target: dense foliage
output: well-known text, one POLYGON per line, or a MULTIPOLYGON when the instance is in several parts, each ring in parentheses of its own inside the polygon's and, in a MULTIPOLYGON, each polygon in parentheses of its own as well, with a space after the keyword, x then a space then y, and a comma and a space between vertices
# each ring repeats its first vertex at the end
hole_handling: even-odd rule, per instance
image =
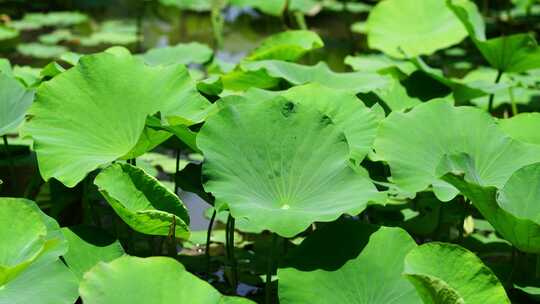
POLYGON ((534 303, 540 300, 540 90, 540 50, 535 37, 540 30, 540 3, 530 0, 494 5, 486 1, 458 0, 390 0, 374 1, 300 0, 164 0, 127 3, 134 18, 98 18, 100 10, 81 0, 81 11, 19 12, 6 6, 0 30, 0 136, 4 137, 0 161, 0 304, 266 303, 475 304, 534 303), (157 42, 147 20, 195 32, 209 30, 207 39, 184 38, 165 45, 157 42), (257 38, 255 47, 236 46, 239 20, 254 20, 280 25, 257 38), (351 49, 332 58, 334 32, 319 25, 320 19, 345 24, 351 49))

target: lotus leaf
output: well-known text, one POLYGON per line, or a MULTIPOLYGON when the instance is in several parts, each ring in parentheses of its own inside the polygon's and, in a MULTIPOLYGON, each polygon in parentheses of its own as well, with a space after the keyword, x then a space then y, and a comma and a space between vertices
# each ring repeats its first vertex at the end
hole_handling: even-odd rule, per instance
POLYGON ((357 214, 365 208, 368 202, 380 199, 380 195, 368 179, 351 168, 348 162, 349 149, 344 135, 329 117, 304 104, 296 104, 281 97, 265 102, 231 102, 217 113, 211 116, 203 126, 197 138, 197 144, 205 156, 204 173, 208 180, 205 185, 205 190, 214 194, 217 200, 226 204, 235 218, 247 218, 254 227, 270 230, 286 237, 291 237, 301 232, 315 221, 331 221, 344 213, 357 214))
POLYGON ((195 63, 202 64, 209 61, 213 55, 213 51, 207 46, 203 44, 195 42, 189 43, 181 43, 174 46, 150 49, 142 55, 144 59, 144 61, 150 65, 165 65, 181 63, 182 64, 186 64, 195 63))
POLYGON ((502 285, 490 269, 484 265, 480 259, 471 252, 457 245, 446 243, 431 242, 412 249, 405 258, 405 267, 404 274, 415 286, 424 303, 437 303, 446 304, 463 303, 480 304, 511 303, 502 285))
POLYGON ((77 277, 80 281, 85 273, 100 262, 109 262, 123 255, 124 251, 120 243, 105 232, 97 228, 86 226, 77 226, 62 229, 63 234, 68 242, 69 246, 69 251, 62 257, 71 270, 77 277))
POLYGON ((0 231, 1 242, 0 243, 0 304, 42 303, 47 304, 72 304, 77 297, 77 282, 74 276, 58 258, 67 251, 67 244, 56 221, 44 214, 34 202, 20 198, 8 198, 2 197, 0 201, 0 221, 4 227, 0 231))
POLYGON ((171 235, 171 227, 175 228, 174 232, 177 238, 189 238, 189 216, 185 207, 178 197, 154 178, 141 169, 128 164, 115 163, 111 165, 98 174, 94 183, 98 186, 99 190, 120 217, 135 230, 146 234, 167 236, 171 235))
POLYGON ((17 128, 23 120, 26 112, 32 103, 34 95, 33 91, 27 90, 20 82, 4 73, 0 73, 0 136, 11 132, 17 129, 17 128))
POLYGON ((343 73, 337 73, 331 70, 325 62, 319 62, 317 65, 309 66, 277 60, 263 60, 259 61, 246 63, 242 65, 243 69, 249 71, 257 71, 264 70, 270 76, 276 78, 282 78, 295 85, 305 84, 311 82, 315 82, 331 88, 347 91, 353 93, 368 92, 389 85, 389 80, 387 76, 380 75, 376 73, 355 72, 343 73))
POLYGON ((159 111, 162 115, 174 121, 191 122, 201 121, 208 103, 204 98, 197 93, 185 67, 177 65, 164 67, 150 67, 128 54, 114 54, 107 52, 94 55, 84 56, 76 66, 44 83, 38 89, 36 100, 29 111, 31 118, 25 125, 24 132, 34 140, 34 148, 37 154, 40 171, 45 180, 54 177, 70 187, 75 186, 89 172, 127 154, 134 148, 142 134, 147 116, 159 111))
POLYGON ((392 112, 381 124, 374 145, 377 155, 390 164, 392 175, 392 181, 405 191, 414 192, 422 191, 432 185, 439 199, 446 201, 452 199, 457 194, 457 190, 439 179, 436 169, 443 157, 450 154, 467 153, 474 161, 478 173, 477 180, 480 185, 500 187, 505 183, 513 172, 525 165, 540 161, 540 151, 538 147, 513 140, 501 131, 494 120, 487 114, 481 110, 469 107, 455 107, 445 101, 434 101, 416 106, 408 113, 392 112))
POLYGON ((458 19, 446 5, 444 1, 436 0, 386 0, 378 3, 371 11, 367 21, 368 43, 371 48, 380 50, 393 57, 400 58, 415 57, 421 55, 429 55, 438 50, 457 44, 467 36, 467 31, 458 19))
POLYGON ((183 265, 173 259, 165 257, 158 257, 142 258, 125 256, 108 263, 100 263, 86 273, 79 288, 81 296, 85 304, 97 304, 122 303, 139 304, 153 303, 158 304, 181 303, 206 304, 244 304, 255 303, 246 299, 223 296, 210 285, 188 272, 183 265))
POLYGON ((482 186, 473 178, 478 174, 475 167, 470 158, 461 156, 465 161, 456 162, 456 160, 448 162, 452 166, 440 164, 439 174, 450 172, 444 175, 443 179, 458 188, 463 195, 469 198, 482 214, 504 238, 522 251, 540 253, 540 209, 537 203, 540 196, 538 185, 540 173, 540 165, 537 163, 522 167, 514 173, 501 188, 482 186), (464 178, 455 175, 465 172, 464 178), (462 164, 467 162, 467 166, 462 164))
POLYGON ((457 1, 447 0, 448 5, 465 26, 471 38, 484 57, 490 64, 494 68, 502 72, 513 72, 518 73, 533 69, 540 68, 540 49, 536 41, 532 35, 528 34, 516 34, 487 39, 485 35, 485 25, 483 19, 474 3, 466 1, 457 1))
POLYGON ((402 275, 404 267, 404 259, 408 252, 416 247, 414 240, 402 229, 383 227, 378 228, 357 222, 351 221, 344 221, 336 227, 326 227, 307 238, 293 254, 298 261, 291 267, 278 269, 280 303, 328 303, 332 302, 343 303, 375 303, 387 304, 394 303, 415 304, 421 302, 414 289, 402 275), (321 260, 343 260, 342 256, 349 259, 337 268, 320 269, 321 260), (310 262, 314 262, 309 268, 304 269, 310 262), (328 247, 328 242, 335 246, 328 247), (342 241, 334 241, 335 237, 342 241))
POLYGON ((250 53, 245 59, 249 61, 264 60, 271 60, 296 61, 302 57, 306 52, 323 47, 324 45, 323 41, 315 32, 304 30, 291 30, 272 35, 263 41, 260 46, 250 53))
POLYGON ((518 140, 525 142, 540 145, 540 132, 537 131, 540 129, 540 113, 522 113, 507 119, 502 119, 498 121, 499 125, 503 131, 511 137, 518 140))
POLYGON ((369 151, 375 138, 378 126, 378 119, 375 113, 365 106, 354 94, 329 88, 317 83, 312 83, 304 85, 296 86, 285 91, 277 92, 265 91, 256 89, 248 90, 244 96, 249 99, 256 100, 271 99, 277 94, 282 96, 297 103, 312 107, 329 116, 336 125, 343 130, 349 144, 351 153, 351 158, 358 162, 362 160, 369 151), (316 96, 312 92, 317 92, 316 96))

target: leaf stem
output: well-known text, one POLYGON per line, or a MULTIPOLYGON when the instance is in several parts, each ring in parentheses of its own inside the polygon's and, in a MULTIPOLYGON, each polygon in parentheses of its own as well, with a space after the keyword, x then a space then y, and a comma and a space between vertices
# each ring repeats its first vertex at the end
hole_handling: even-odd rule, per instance
MULTIPOLYGON (((493 103, 495 95, 495 93, 492 93, 489 97, 488 108, 488 112, 491 112, 493 108, 493 103)), ((494 83, 497 84, 500 82, 501 77, 503 73, 503 71, 502 70, 498 70, 496 78, 494 83)))
POLYGON ((15 192, 17 188, 16 185, 17 184, 15 178, 15 165, 13 159, 9 150, 9 144, 8 140, 7 135, 3 135, 3 142, 5 150, 6 155, 9 163, 9 168, 11 180, 10 183, 12 190, 15 192))
POLYGON ((229 212, 226 227, 226 240, 227 254, 229 262, 231 267, 232 275, 231 282, 232 288, 236 291, 237 286, 238 282, 237 263, 235 258, 234 247, 234 240, 235 220, 229 212))
POLYGON ((272 278, 274 266, 273 263, 274 252, 276 248, 277 240, 277 234, 273 233, 272 236, 272 240, 267 263, 267 268, 265 286, 265 304, 270 304, 272 299, 272 278))
POLYGON ((207 275, 209 279, 211 272, 211 258, 210 254, 211 236, 212 230, 216 215, 217 213, 215 208, 214 210, 210 219, 210 220, 207 231, 206 242, 205 252, 207 268, 207 275))

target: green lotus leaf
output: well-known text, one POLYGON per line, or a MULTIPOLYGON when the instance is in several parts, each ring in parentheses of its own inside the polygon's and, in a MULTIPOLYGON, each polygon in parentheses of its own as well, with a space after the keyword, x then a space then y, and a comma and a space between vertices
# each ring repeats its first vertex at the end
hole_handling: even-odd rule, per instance
POLYGON ((150 67, 128 54, 113 54, 109 52, 94 55, 84 56, 76 66, 46 82, 39 87, 36 99, 29 111, 31 119, 26 123, 23 132, 34 140, 34 148, 37 154, 41 174, 45 180, 53 177, 70 187, 75 186, 89 172, 128 154, 138 143, 144 128, 147 116, 160 111, 162 116, 173 122, 192 123, 202 121, 208 102, 196 90, 194 83, 189 77, 187 69, 179 65, 163 67, 150 67))
POLYGON ((64 12, 34 13, 25 14, 21 20, 17 20, 10 23, 13 28, 20 30, 34 30, 38 29, 42 27, 63 27, 70 26, 83 23, 88 21, 88 16, 84 14, 77 12, 70 12, 66 11, 64 12))
POLYGON ((281 16, 285 10, 287 5, 287 0, 275 0, 271 1, 261 0, 228 0, 231 5, 242 7, 250 7, 255 8, 266 14, 277 16, 281 16))
POLYGON ((500 189, 480 185, 474 178, 478 174, 474 164, 468 156, 455 156, 453 160, 448 160, 446 165, 440 165, 439 174, 444 174, 443 179, 458 188, 462 194, 470 199, 474 205, 496 230, 502 236, 516 247, 526 252, 540 253, 540 209, 537 202, 540 198, 538 188, 540 173, 540 164, 537 163, 525 166, 516 171, 500 189), (466 176, 462 177, 455 175, 464 172, 466 176))
POLYGON ((2 197, 0 201, 0 219, 2 226, 0 233, 1 240, 0 245, 0 304, 7 304, 40 303, 49 304, 64 303, 69 304, 73 303, 77 297, 77 283, 72 273, 57 258, 67 251, 67 244, 56 221, 44 214, 34 202, 20 198, 10 198, 2 197))
POLYGON ((68 51, 67 47, 61 46, 49 45, 38 43, 25 43, 17 45, 17 51, 24 56, 42 59, 57 58, 62 54, 68 51))
POLYGON ((492 67, 503 72, 513 72, 518 73, 533 69, 540 68, 540 49, 534 37, 530 34, 516 34, 487 39, 485 33, 485 25, 481 15, 474 3, 461 0, 457 1, 447 0, 448 6, 461 21, 467 30, 471 38, 479 50, 492 67))
POLYGON ((12 72, 14 77, 23 83, 27 88, 33 87, 37 87, 41 81, 41 69, 28 66, 21 66, 15 65, 12 72))
POLYGON ((502 119, 498 121, 498 123, 502 130, 511 137, 518 140, 529 143, 533 144, 540 145, 540 132, 537 131, 540 129, 540 113, 522 113, 507 119, 502 119))
POLYGON ((211 7, 211 1, 205 0, 159 0, 160 3, 166 6, 171 6, 184 10, 190 10, 200 12, 210 11, 211 7))
POLYGON ((46 250, 45 237, 47 233, 47 229, 41 218, 41 215, 31 206, 31 202, 28 202, 22 199, 2 198, 0 201, 0 217, 3 227, 0 231, 1 236, 3 240, 0 245, 0 286, 4 285, 22 272, 46 250))
POLYGON ((134 22, 119 20, 109 20, 100 24, 99 28, 88 36, 75 37, 79 40, 81 45, 88 47, 92 47, 102 45, 128 45, 136 43, 138 39, 137 32, 136 23, 134 22))
POLYGON ((457 245, 446 243, 431 242, 417 247, 411 250, 405 258, 405 267, 404 274, 416 288, 424 303, 439 303, 444 304, 467 303, 475 304, 479 303, 494 304, 510 303, 504 288, 497 278, 489 268, 485 266, 479 258, 471 252, 457 245))
POLYGON ((172 134, 166 131, 161 130, 157 130, 146 126, 143 130, 139 139, 133 148, 125 155, 120 158, 126 160, 136 158, 152 150, 159 145, 164 142, 172 136, 172 134))
POLYGON ((343 73, 337 73, 331 70, 325 62, 320 62, 313 66, 309 66, 277 60, 261 60, 263 61, 249 62, 242 64, 242 69, 249 71, 257 71, 264 70, 270 76, 276 78, 282 78, 292 84, 297 85, 313 82, 335 89, 348 91, 352 93, 366 93, 373 90, 387 86, 389 84, 389 80, 387 76, 380 75, 376 73, 355 72, 343 73))
MULTIPOLYGON (((494 94, 493 101, 493 107, 496 108, 504 104, 510 104, 514 101, 514 104, 528 104, 532 98, 536 94, 536 90, 527 88, 519 85, 518 81, 514 78, 515 74, 504 74, 501 76, 499 84, 494 85, 494 82, 497 76, 497 71, 490 68, 479 68, 470 72, 464 77, 460 81, 467 84, 469 87, 473 87, 494 94)), ((487 95, 482 97, 476 98, 471 100, 471 103, 483 108, 487 109, 490 97, 487 95)))
POLYGON ((394 59, 385 55, 381 54, 368 54, 370 55, 354 56, 350 56, 350 55, 345 58, 345 64, 351 66, 353 70, 361 72, 382 72, 388 70, 392 68, 396 68, 404 74, 409 75, 417 69, 413 63, 406 61, 394 59))
POLYGON ((0 287, 0 304, 25 304, 29 303, 52 304, 74 304, 78 297, 78 281, 75 275, 66 267, 62 261, 58 259, 52 262, 44 263, 40 263, 41 257, 37 262, 28 267, 23 273, 7 284, 0 287))
POLYGON ((446 86, 452 90, 452 94, 456 102, 467 102, 473 99, 500 92, 503 90, 508 89, 508 85, 503 83, 494 84, 494 78, 492 81, 488 82, 483 81, 479 82, 474 79, 471 80, 450 78, 445 75, 442 70, 430 67, 419 57, 410 60, 412 61, 419 70, 427 74, 428 76, 446 86))
POLYGON ((315 32, 304 30, 290 30, 270 36, 263 41, 260 46, 250 53, 244 60, 251 61, 275 59, 273 60, 294 61, 300 59, 303 55, 309 51, 320 48, 324 46, 322 39, 315 32))
POLYGON ((182 264, 173 259, 165 257, 156 257, 144 258, 124 256, 108 263, 100 263, 86 273, 79 289, 84 304, 92 304, 127 303, 134 304, 153 303, 158 304, 181 303, 206 304, 242 304, 255 303, 247 299, 223 296, 209 284, 187 271, 182 264))
POLYGON ((438 198, 444 201, 450 200, 457 195, 457 189, 440 180, 436 170, 441 160, 445 155, 463 153, 468 154, 474 161, 478 173, 477 180, 480 185, 500 187, 505 183, 513 172, 525 165, 540 161, 539 147, 516 141, 505 135, 499 128, 493 118, 480 109, 469 107, 453 107, 450 102, 440 101, 434 101, 421 104, 406 113, 394 112, 381 122, 378 135, 374 144, 377 155, 387 162, 391 168, 392 180, 397 186, 407 192, 418 192, 427 189, 431 184, 438 198))
POLYGON ((0 136, 11 132, 17 129, 17 128, 23 120, 26 112, 32 103, 34 96, 34 92, 26 89, 20 82, 4 73, 0 73, 0 136))
POLYGON ((144 234, 169 236, 171 227, 175 226, 175 237, 185 239, 189 237, 189 215, 181 200, 173 193, 154 178, 141 169, 127 164, 115 163, 106 168, 98 174, 94 182, 102 194, 122 220, 135 230, 144 234))
POLYGON ((292 102, 280 97, 264 102, 246 101, 230 102, 219 112, 209 117, 197 137, 197 144, 205 156, 204 173, 208 180, 205 185, 205 190, 214 194, 217 200, 227 205, 235 218, 247 218, 254 227, 269 230, 285 237, 291 237, 301 232, 315 221, 332 221, 344 213, 357 214, 365 208, 368 202, 380 200, 380 195, 368 178, 352 169, 348 162, 349 149, 344 135, 328 116, 304 104, 292 102))
POLYGON ((49 33, 39 36, 39 41, 44 44, 53 44, 51 45, 57 44, 63 41, 70 40, 74 37, 73 36, 70 30, 66 29, 59 29, 49 33))
POLYGON ((69 251, 62 257, 71 270, 77 277, 81 281, 85 273, 100 262, 109 262, 123 255, 124 251, 120 243, 105 232, 97 228, 88 226, 77 226, 62 229, 63 234, 68 242, 69 246, 69 251))
POLYGON ((19 31, 15 29, 3 26, 0 26, 0 41, 10 40, 18 37, 19 35, 19 31))
POLYGON ((358 162, 362 160, 370 150, 376 135, 379 122, 377 116, 358 99, 354 94, 329 88, 317 83, 312 83, 304 85, 296 86, 284 91, 279 92, 267 91, 256 89, 248 90, 244 96, 249 99, 254 100, 267 100, 272 98, 278 94, 297 103, 312 107, 329 116, 338 128, 342 129, 348 142, 351 153, 351 158, 358 162), (317 91, 317 95, 312 93, 317 91))
POLYGON ((221 76, 221 79, 224 89, 235 91, 243 91, 253 87, 266 89, 267 88, 271 88, 277 86, 280 79, 269 76, 264 70, 251 71, 235 70, 221 76))
POLYGON ((459 20, 446 5, 444 1, 434 0, 384 0, 374 6, 367 19, 368 43, 371 48, 380 50, 393 57, 400 58, 415 57, 421 55, 429 55, 438 50, 457 44, 467 36, 467 32, 459 20))
POLYGON ((208 46, 197 42, 193 42, 189 43, 182 43, 172 46, 151 49, 142 55, 145 62, 150 65, 160 65, 178 64, 176 63, 185 64, 195 63, 202 64, 207 62, 212 58, 213 52, 208 46))
POLYGON ((380 227, 370 226, 356 221, 344 221, 318 230, 311 236, 307 238, 293 254, 296 260, 291 267, 278 269, 280 303, 308 303, 312 304, 323 303, 375 303, 388 304, 392 303, 415 304, 421 301, 413 287, 402 275, 404 264, 403 260, 408 252, 416 247, 414 240, 403 230, 399 228, 380 227), (331 260, 331 269, 325 264, 325 260, 331 260), (336 259, 344 261, 337 265, 333 265, 336 259), (328 242, 338 247, 331 247, 325 246, 328 242))

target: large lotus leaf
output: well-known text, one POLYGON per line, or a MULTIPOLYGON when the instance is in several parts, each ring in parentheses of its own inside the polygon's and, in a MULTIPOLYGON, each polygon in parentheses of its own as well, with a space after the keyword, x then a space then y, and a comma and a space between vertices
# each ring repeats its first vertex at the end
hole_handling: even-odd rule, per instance
POLYGON ((304 30, 290 30, 273 35, 264 40, 259 47, 258 47, 244 59, 249 61, 262 60, 267 60, 271 59, 289 61, 295 61, 303 56, 306 52, 323 47, 324 45, 323 41, 315 32, 304 30))
POLYGON ((54 261, 46 263, 42 263, 40 258, 17 277, 4 286, 0 286, 0 304, 26 304, 30 303, 49 304, 74 304, 78 296, 78 281, 76 277, 64 264, 61 260, 57 259, 54 261))
POLYGON ((526 166, 516 171, 499 191, 494 187, 487 187, 479 185, 475 178, 477 170, 471 160, 462 156, 446 163, 451 165, 440 166, 439 171, 441 175, 447 172, 453 172, 444 175, 443 179, 458 188, 463 195, 469 198, 479 211, 504 238, 522 251, 540 253, 540 210, 538 202, 540 195, 538 191, 540 180, 540 164, 534 164, 526 166), (465 178, 453 174, 465 172, 465 178), (460 163, 456 161, 461 158, 460 163))
POLYGON ((378 49, 389 55, 397 58, 414 57, 421 55, 430 55, 436 51, 458 43, 467 36, 467 32, 459 20, 446 5, 445 1, 439 0, 386 0, 378 3, 369 14, 367 22, 368 43, 371 48, 378 49))
POLYGON ((413 287, 402 275, 404 267, 404 258, 408 252, 416 247, 414 240, 403 229, 384 227, 376 228, 359 222, 345 221, 340 224, 332 224, 317 231, 303 242, 293 255, 297 255, 294 267, 282 268, 278 269, 280 303, 307 303, 311 304, 326 303, 415 304, 421 301, 413 287), (335 260, 339 259, 348 258, 348 260, 337 268, 333 267, 329 269, 323 264, 324 260, 335 260), (329 247, 325 245, 329 242, 335 246, 329 247), (308 264, 310 268, 304 268, 304 264, 308 264))
POLYGON ((304 85, 296 86, 282 92, 265 91, 257 89, 248 90, 244 96, 249 99, 256 100, 267 100, 278 94, 296 103, 303 104, 312 107, 329 116, 336 125, 343 130, 350 147, 351 154, 351 158, 357 161, 361 161, 370 150, 376 135, 379 121, 375 113, 365 106, 354 94, 343 91, 332 89, 316 83, 311 83, 304 85), (312 93, 317 91, 317 95, 312 93))
POLYGON ((229 0, 230 4, 241 7, 248 7, 255 8, 266 14, 277 16, 281 16, 285 10, 287 4, 287 0, 275 0, 271 1, 261 0, 229 0))
POLYGON ((213 52, 208 46, 197 42, 193 42, 189 43, 182 43, 172 46, 151 49, 142 55, 145 62, 151 65, 166 65, 179 63, 184 64, 188 64, 195 63, 202 64, 208 61, 212 58, 213 52))
POLYGON ((419 246, 411 250, 405 258, 405 275, 413 284, 416 288, 424 303, 451 304, 461 303, 480 304, 495 304, 510 303, 504 288, 497 278, 489 268, 485 266, 479 258, 471 252, 457 245, 446 243, 433 242, 419 246))
POLYGON ((522 113, 507 119, 502 119, 498 121, 498 123, 502 130, 511 137, 515 139, 533 144, 540 145, 540 113, 522 113))
POLYGON ((37 154, 40 172, 45 180, 53 177, 70 187, 75 186, 89 172, 130 152, 137 143, 143 130, 147 116, 158 111, 171 121, 198 122, 203 119, 208 102, 196 92, 195 85, 189 77, 187 69, 179 65, 163 67, 150 67, 128 54, 112 53, 113 51, 94 55, 84 56, 76 66, 46 82, 39 87, 36 99, 29 111, 31 118, 25 125, 24 132, 34 140, 34 148, 37 154))
POLYGON ((502 186, 514 171, 525 165, 540 161, 540 151, 538 147, 514 140, 504 134, 499 128, 493 118, 482 110, 470 107, 455 107, 444 101, 433 101, 416 106, 408 113, 393 112, 381 122, 378 135, 374 144, 377 154, 390 165, 392 176, 392 181, 399 187, 408 192, 416 192, 424 190, 429 186, 433 185, 438 198, 444 201, 449 200, 457 194, 457 190, 440 180, 436 170, 443 156, 452 154, 465 153, 471 156, 478 172, 477 179, 479 184, 485 186, 502 186))
POLYGON ((172 225, 175 227, 175 236, 179 238, 189 238, 189 216, 185 207, 178 197, 154 178, 141 169, 127 164, 116 163, 106 168, 98 174, 94 182, 98 186, 99 190, 120 217, 131 227, 135 230, 145 234, 169 236, 172 225))
POLYGON ((4 73, 0 73, 0 136, 6 134, 15 130, 20 124, 23 121, 25 113, 32 103, 34 95, 33 91, 28 90, 17 80, 4 73))
POLYGON ((291 237, 302 231, 315 221, 332 221, 344 213, 356 214, 362 211, 370 200, 378 200, 380 195, 368 178, 352 169, 348 162, 349 149, 344 135, 328 116, 305 104, 296 104, 281 97, 265 102, 233 102, 209 118, 202 128, 197 138, 197 145, 205 156, 204 173, 208 179, 205 190, 214 194, 217 200, 228 205, 234 218, 247 218, 254 227, 271 230, 285 237, 291 237))
POLYGON ((98 263, 111 261, 123 255, 124 251, 120 243, 105 232, 97 228, 86 226, 75 226, 77 227, 63 228, 62 231, 69 244, 69 249, 67 253, 62 256, 64 260, 74 274, 81 280, 84 274, 98 263))
POLYGON ((482 17, 474 3, 466 1, 455 1, 448 0, 448 6, 462 22, 469 33, 469 35, 479 50, 492 67, 503 72, 513 72, 518 73, 533 69, 540 68, 540 49, 534 37, 530 34, 517 34, 486 39, 485 34, 485 26, 482 17))
POLYGON ((86 273, 79 289, 84 304, 107 304, 114 303, 145 304, 149 303, 158 304, 181 303, 204 304, 222 304, 229 303, 246 304, 254 302, 243 298, 225 297, 210 285, 187 271, 182 264, 173 259, 165 257, 156 257, 144 258, 124 256, 108 263, 100 263, 86 273))
POLYGON ((325 62, 320 62, 313 66, 309 66, 277 60, 260 60, 262 61, 250 62, 242 64, 242 69, 249 71, 255 71, 264 70, 270 76, 276 78, 282 78, 295 85, 305 84, 311 82, 315 82, 334 89, 343 90, 353 93, 366 93, 386 86, 390 83, 388 77, 375 73, 358 72, 338 73, 331 70, 325 62))

